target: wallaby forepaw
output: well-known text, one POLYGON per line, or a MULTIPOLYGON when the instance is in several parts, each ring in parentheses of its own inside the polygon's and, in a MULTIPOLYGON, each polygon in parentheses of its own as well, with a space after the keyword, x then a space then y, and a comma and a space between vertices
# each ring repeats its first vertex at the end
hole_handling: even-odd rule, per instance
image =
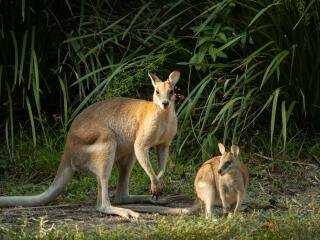
POLYGON ((158 200, 158 198, 161 194, 162 189, 161 185, 157 184, 151 184, 150 193, 151 191, 152 198, 156 198, 154 199, 158 200))

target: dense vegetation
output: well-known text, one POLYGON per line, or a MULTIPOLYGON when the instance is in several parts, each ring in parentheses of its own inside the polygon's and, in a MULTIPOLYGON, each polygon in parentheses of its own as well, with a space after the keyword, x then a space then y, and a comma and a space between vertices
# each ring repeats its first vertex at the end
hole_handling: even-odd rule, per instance
MULTIPOLYGON (((189 200, 194 196, 193 179, 199 165, 215 153, 217 141, 240 144, 241 157, 249 166, 251 180, 246 200, 247 212, 230 219, 205 219, 200 216, 159 217, 155 216, 134 222, 110 225, 102 215, 97 217, 85 209, 70 206, 69 214, 49 215, 55 211, 49 208, 43 211, 28 209, 0 209, 0 239, 136 239, 200 239, 218 236, 223 239, 315 239, 319 234, 320 213, 319 209, 320 119, 320 0, 196 0, 123 1, 93 0, 56 1, 52 0, 0 0, 0 142, 0 195, 36 194, 46 189, 51 182, 63 150, 65 135, 74 117, 90 103, 115 96, 126 96, 151 100, 153 89, 146 72, 151 71, 164 78, 174 69, 179 69, 182 74, 177 90, 178 133, 171 148, 171 161, 166 172, 164 193, 185 194, 189 200)), ((95 177, 75 176, 55 204, 67 202, 93 206, 97 190, 95 177)), ((137 163, 131 176, 130 191, 136 194, 147 194, 150 180, 137 163)), ((118 178, 115 170, 110 180, 110 191, 114 190, 118 178)))
POLYGON ((178 102, 179 130, 173 152, 188 156, 207 158, 215 149, 218 140, 228 144, 232 142, 270 150, 285 151, 289 138, 308 133, 311 138, 319 131, 320 109, 320 57, 320 25, 319 12, 320 4, 318 0, 307 1, 303 0, 245 1, 226 0, 220 1, 70 1, 21 1, 0 1, 0 60, 0 116, 1 140, 7 148, 2 149, 3 160, 0 165, 5 168, 16 159, 17 144, 22 136, 30 137, 33 144, 48 144, 53 135, 62 141, 72 119, 90 103, 113 96, 127 96, 151 99, 152 88, 147 76, 147 71, 152 71, 165 78, 172 69, 180 69, 182 73, 178 93, 186 97, 178 102), (263 138, 264 144, 257 144, 256 138, 263 138))

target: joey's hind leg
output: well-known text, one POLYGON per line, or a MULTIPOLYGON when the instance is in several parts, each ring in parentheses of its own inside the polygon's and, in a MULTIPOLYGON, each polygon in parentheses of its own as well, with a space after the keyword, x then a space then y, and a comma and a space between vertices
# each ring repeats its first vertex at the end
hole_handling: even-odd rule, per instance
POLYGON ((214 202, 213 202, 215 198, 215 192, 212 187, 212 184, 209 183, 204 181, 199 181, 197 184, 197 193, 198 197, 202 200, 205 206, 205 214, 206 218, 208 218, 212 217, 212 207, 214 202))
POLYGON ((112 141, 109 141, 104 144, 100 144, 99 147, 92 152, 90 162, 91 166, 91 170, 96 174, 98 182, 98 193, 97 206, 97 210, 106 214, 118 215, 127 218, 131 217, 138 218, 139 214, 131 210, 122 208, 115 207, 111 206, 108 194, 108 181, 110 177, 114 161, 116 147, 116 143, 112 141))
POLYGON ((115 203, 121 204, 140 203, 164 204, 167 202, 165 201, 157 200, 153 200, 151 195, 129 195, 129 180, 131 173, 132 170, 135 163, 136 159, 134 155, 132 155, 122 159, 117 162, 119 171, 119 175, 116 193, 115 198, 115 203))
POLYGON ((204 195, 204 199, 203 199, 205 206, 205 214, 206 218, 211 218, 212 216, 212 210, 213 202, 215 197, 214 196, 214 192, 213 194, 212 188, 208 188, 205 194, 204 195))

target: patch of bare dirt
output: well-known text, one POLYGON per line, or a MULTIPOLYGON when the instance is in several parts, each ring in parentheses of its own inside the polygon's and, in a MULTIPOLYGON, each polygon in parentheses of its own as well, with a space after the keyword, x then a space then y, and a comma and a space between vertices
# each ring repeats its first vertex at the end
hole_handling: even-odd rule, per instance
MULTIPOLYGON (((40 218, 44 218, 46 226, 54 224, 56 225, 71 224, 77 225, 80 227, 88 228, 99 225, 103 225, 109 227, 119 224, 125 224, 135 222, 137 220, 128 220, 121 217, 108 215, 98 212, 94 204, 57 204, 59 205, 54 205, 35 207, 26 207, 8 208, 0 209, 0 225, 9 227, 18 227, 25 223, 31 223, 38 222, 40 218)), ((128 205, 120 205, 123 207, 132 209, 140 212, 140 217, 138 221, 140 223, 144 223, 153 224, 157 222, 159 214, 149 213, 149 207, 156 205, 146 204, 132 204, 128 205)), ((179 195, 174 196, 172 195, 162 199, 168 200, 166 207, 172 207, 181 208, 190 207, 194 201, 186 196, 179 195)))

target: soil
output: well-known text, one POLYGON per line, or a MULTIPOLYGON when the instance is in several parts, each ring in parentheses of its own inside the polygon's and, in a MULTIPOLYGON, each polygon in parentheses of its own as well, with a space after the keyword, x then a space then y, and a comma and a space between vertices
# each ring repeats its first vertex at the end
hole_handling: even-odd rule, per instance
MULTIPOLYGON (((103 225, 109 227, 119 224, 126 224, 134 222, 154 224, 158 221, 160 215, 156 213, 149 213, 148 207, 155 205, 150 204, 144 204, 118 205, 118 207, 130 208, 131 209, 140 212, 140 216, 138 221, 133 219, 127 219, 117 216, 108 215, 101 213, 96 210, 95 204, 91 203, 77 204, 58 203, 53 205, 36 207, 21 207, 0 209, 0 226, 9 227, 18 227, 26 223, 30 223, 39 222, 40 217, 44 219, 47 226, 69 224, 75 225, 86 228, 95 227, 98 225, 103 225)), ((166 207, 186 208, 192 206, 194 200, 184 195, 171 195, 161 199, 169 201, 166 207)))
MULTIPOLYGON (((268 173, 262 172, 253 177, 250 187, 241 211, 249 212, 254 211, 273 211, 279 214, 287 212, 289 208, 300 208, 306 215, 310 211, 307 209, 315 205, 318 210, 320 207, 320 168, 317 166, 305 166, 301 168, 301 174, 297 174, 296 178, 291 176, 289 177, 282 174, 268 173), (275 183, 276 179, 282 183, 279 189, 275 191, 275 183)), ((156 213, 148 213, 148 207, 153 205, 144 204, 132 205, 120 205, 120 207, 130 208, 137 211, 137 206, 141 212, 139 220, 130 220, 117 216, 112 216, 97 212, 94 201, 77 204, 68 204, 66 199, 60 197, 50 206, 6 208, 0 209, 0 227, 18 227, 26 223, 37 223, 42 218, 45 220, 44 224, 48 226, 70 224, 86 229, 102 225, 108 228, 118 225, 147 223, 148 224, 156 224, 159 220, 161 216, 156 213)), ((169 201, 166 207, 184 208, 192 206, 194 201, 190 196, 182 195, 166 195, 160 199, 169 201)))

